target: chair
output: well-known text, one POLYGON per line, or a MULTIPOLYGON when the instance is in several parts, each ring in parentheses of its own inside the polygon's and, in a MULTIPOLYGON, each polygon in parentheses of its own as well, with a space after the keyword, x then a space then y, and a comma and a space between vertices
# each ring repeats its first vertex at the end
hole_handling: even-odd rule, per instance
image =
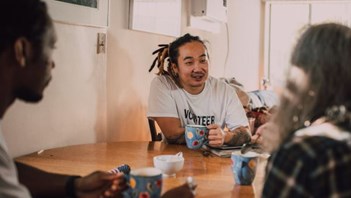
POLYGON ((151 119, 148 119, 149 127, 151 135, 151 140, 154 141, 161 141, 162 139, 162 134, 157 132, 156 130, 155 121, 151 119))

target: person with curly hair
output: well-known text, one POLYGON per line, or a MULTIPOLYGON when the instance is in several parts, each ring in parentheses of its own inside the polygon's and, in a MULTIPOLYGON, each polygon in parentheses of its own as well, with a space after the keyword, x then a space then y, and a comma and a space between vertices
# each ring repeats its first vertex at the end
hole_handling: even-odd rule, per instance
POLYGON ((267 166, 267 173, 263 190, 262 197, 351 197, 350 179, 351 175, 351 93, 350 87, 351 83, 351 29, 344 25, 333 23, 328 23, 309 26, 299 39, 291 57, 291 65, 285 85, 280 98, 280 104, 270 123, 269 130, 262 132, 263 144, 270 147, 272 154, 267 166))

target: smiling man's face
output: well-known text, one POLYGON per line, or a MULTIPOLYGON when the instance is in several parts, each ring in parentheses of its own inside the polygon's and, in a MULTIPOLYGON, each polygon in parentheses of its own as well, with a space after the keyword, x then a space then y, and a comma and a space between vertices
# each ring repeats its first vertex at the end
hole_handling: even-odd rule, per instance
POLYGON ((207 51, 205 47, 202 43, 197 41, 193 41, 185 44, 179 48, 178 65, 177 67, 174 63, 173 67, 174 71, 179 75, 179 79, 180 83, 184 89, 188 92, 192 94, 196 94, 200 93, 203 89, 205 85, 205 81, 207 80, 208 76, 208 69, 209 63, 207 53, 207 51))

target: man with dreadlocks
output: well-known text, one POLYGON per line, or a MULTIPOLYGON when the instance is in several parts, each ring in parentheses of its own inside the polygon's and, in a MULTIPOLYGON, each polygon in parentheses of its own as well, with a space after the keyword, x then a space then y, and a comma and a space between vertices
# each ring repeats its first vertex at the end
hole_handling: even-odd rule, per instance
POLYGON ((151 66, 149 72, 153 69, 156 64, 159 70, 158 75, 152 82, 150 90, 148 114, 148 117, 155 120, 160 127, 166 139, 170 143, 185 143, 184 139, 185 125, 189 124, 206 125, 209 130, 209 145, 214 146, 220 146, 224 144, 231 145, 241 145, 252 140, 248 128, 248 121, 245 112, 237 95, 234 89, 227 84, 208 75, 209 61, 209 57, 207 49, 203 41, 197 36, 186 34, 168 45, 158 45, 162 48, 155 50, 153 54, 158 54, 151 66), (167 71, 163 68, 166 60, 168 60, 167 71), (224 128, 229 129, 224 132, 224 128))

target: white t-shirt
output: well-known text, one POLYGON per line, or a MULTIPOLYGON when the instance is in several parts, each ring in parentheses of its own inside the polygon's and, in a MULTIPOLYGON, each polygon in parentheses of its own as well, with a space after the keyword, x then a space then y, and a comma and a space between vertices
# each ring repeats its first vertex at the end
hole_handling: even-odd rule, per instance
POLYGON ((0 127, 0 197, 3 198, 30 198, 31 196, 27 189, 22 185, 19 183, 17 175, 17 170, 15 166, 14 162, 10 156, 9 157, 8 152, 6 144, 3 135, 1 131, 1 124, 0 127))
POLYGON ((170 117, 179 118, 183 127, 188 124, 210 125, 214 123, 220 125, 222 129, 226 127, 231 131, 240 126, 248 126, 248 121, 242 105, 234 89, 226 83, 214 78, 210 76, 206 81, 204 90, 200 94, 194 95, 190 94, 176 85, 169 75, 162 75, 154 78, 151 84, 149 99, 149 103, 147 116, 150 118, 155 117, 170 117))

